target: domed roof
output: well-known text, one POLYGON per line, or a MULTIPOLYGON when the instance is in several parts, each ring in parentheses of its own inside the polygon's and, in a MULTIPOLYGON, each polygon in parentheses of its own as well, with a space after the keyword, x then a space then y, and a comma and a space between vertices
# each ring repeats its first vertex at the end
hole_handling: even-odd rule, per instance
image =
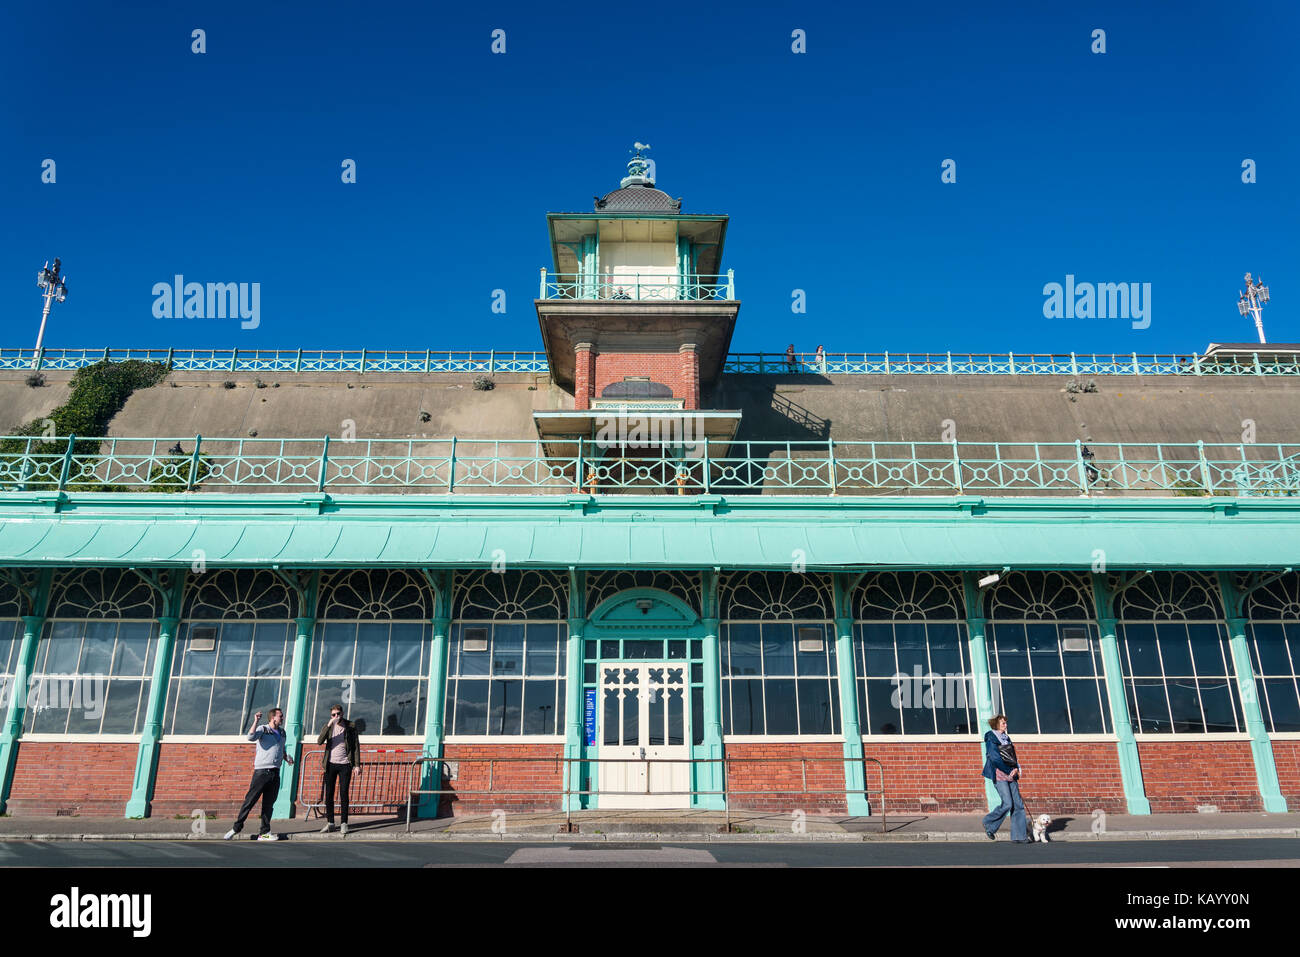
POLYGON ((674 200, 667 194, 655 187, 655 180, 652 173, 652 163, 643 156, 644 151, 650 149, 649 145, 638 142, 634 146, 636 155, 628 163, 628 175, 621 180, 620 188, 595 199, 595 210, 615 212, 654 212, 675 214, 680 212, 681 198, 674 200))
POLYGON ((595 200, 595 210, 600 211, 621 211, 679 213, 681 208, 681 200, 672 198, 664 192, 652 186, 646 185, 631 185, 614 190, 595 200))

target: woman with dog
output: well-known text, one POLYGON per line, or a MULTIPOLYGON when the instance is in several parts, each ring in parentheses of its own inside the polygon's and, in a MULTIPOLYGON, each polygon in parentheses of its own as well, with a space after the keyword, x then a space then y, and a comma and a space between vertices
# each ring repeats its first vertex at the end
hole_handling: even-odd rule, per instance
POLYGON ((1027 835, 1026 811, 1018 788, 1021 772, 1014 746, 1007 732, 1007 718, 1000 713, 989 720, 990 729, 985 736, 986 759, 983 770, 983 776, 992 781, 1001 799, 1001 804, 982 818, 982 823, 989 840, 993 840, 1006 815, 1011 814, 1011 842, 1016 843, 1032 843, 1027 835))

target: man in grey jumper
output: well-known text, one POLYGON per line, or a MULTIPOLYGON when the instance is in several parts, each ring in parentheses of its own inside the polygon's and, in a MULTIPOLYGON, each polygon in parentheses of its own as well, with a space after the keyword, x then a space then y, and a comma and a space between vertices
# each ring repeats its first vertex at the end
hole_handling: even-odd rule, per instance
POLYGON ((283 728, 283 710, 274 707, 270 712, 270 724, 258 725, 263 715, 260 711, 255 714, 252 727, 249 732, 248 739, 257 743, 252 782, 239 813, 232 827, 224 836, 224 840, 232 840, 242 830, 245 820, 260 796, 262 802, 260 820, 259 840, 273 841, 277 839, 270 831, 271 814, 279 789, 279 770, 282 760, 293 765, 293 758, 285 753, 286 734, 283 728))

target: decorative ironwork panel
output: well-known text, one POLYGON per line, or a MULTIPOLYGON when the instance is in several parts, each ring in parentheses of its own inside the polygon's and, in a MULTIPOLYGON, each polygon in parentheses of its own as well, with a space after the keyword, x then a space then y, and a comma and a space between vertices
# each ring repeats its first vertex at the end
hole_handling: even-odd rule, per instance
POLYGON ((1300 573, 1292 572, 1250 593, 1245 604, 1246 617, 1255 620, 1272 620, 1293 621, 1300 620, 1300 573))
POLYGON ((321 585, 320 618, 350 620, 427 620, 431 614, 431 595, 429 587, 416 573, 399 569, 360 569, 334 573, 324 578, 321 585))
POLYGON ((1210 575, 1197 572, 1175 571, 1170 572, 1162 571, 1143 577, 1121 593, 1116 614, 1121 619, 1138 621, 1153 620, 1186 621, 1190 620, 1223 619, 1223 611, 1216 583, 1210 575))
POLYGON ((811 619, 828 620, 833 618, 833 601, 828 577, 821 574, 802 574, 753 571, 725 574, 720 584, 720 609, 722 618, 728 620, 792 620, 811 619))
POLYGON ((965 618, 960 579, 955 574, 923 572, 885 572, 868 574, 853 595, 853 616, 860 620, 928 620, 959 621, 965 618))
POLYGON ((1050 620, 1093 620, 1094 614, 1089 581, 1079 573, 1049 571, 1011 572, 989 592, 986 600, 989 616, 996 619, 1050 620))
POLYGON ((680 599, 699 614, 700 610, 701 586, 698 573, 681 571, 635 570, 626 569, 622 570, 589 572, 587 583, 587 611, 589 615, 603 601, 615 594, 633 588, 655 588, 666 592, 680 599))
POLYGON ((453 617, 463 620, 533 619, 558 620, 567 618, 567 583, 563 574, 542 570, 518 570, 499 573, 488 571, 456 572, 453 584, 453 617))
POLYGON ((58 579, 50 604, 50 619, 154 619, 159 613, 156 591, 134 572, 125 569, 92 568, 65 573, 58 579))
POLYGON ((295 617, 297 613, 296 599, 285 582, 269 570, 235 569, 223 569, 192 579, 187 594, 185 618, 190 619, 215 620, 228 619, 260 619, 283 620, 295 617))

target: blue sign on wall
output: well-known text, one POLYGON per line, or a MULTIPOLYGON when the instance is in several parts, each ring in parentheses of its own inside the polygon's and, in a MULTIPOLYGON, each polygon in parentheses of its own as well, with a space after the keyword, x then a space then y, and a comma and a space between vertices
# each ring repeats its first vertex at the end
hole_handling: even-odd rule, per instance
POLYGON ((596 743, 596 702, 597 692, 595 688, 585 689, 585 703, 584 710, 586 745, 593 748, 596 743))

